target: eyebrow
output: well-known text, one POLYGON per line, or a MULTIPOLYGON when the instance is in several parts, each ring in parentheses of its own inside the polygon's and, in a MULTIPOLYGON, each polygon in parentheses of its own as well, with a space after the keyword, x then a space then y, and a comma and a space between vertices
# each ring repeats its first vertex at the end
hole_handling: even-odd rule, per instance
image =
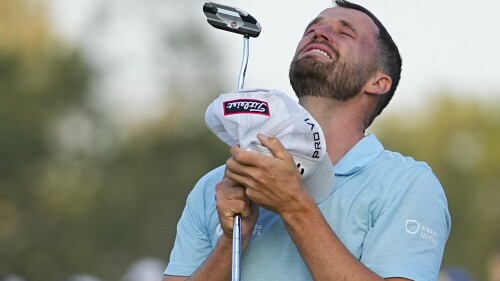
POLYGON ((357 31, 352 24, 351 24, 345 20, 341 19, 340 22, 343 26, 349 28, 347 29, 351 29, 355 34, 358 34, 357 31))
MULTIPOLYGON (((351 30, 356 34, 358 34, 357 30, 356 29, 352 24, 347 21, 343 19, 340 19, 339 21, 342 25, 343 26, 351 30)), ((312 26, 321 22, 325 20, 324 19, 323 17, 318 17, 316 18, 308 24, 305 30, 306 31, 312 26)))

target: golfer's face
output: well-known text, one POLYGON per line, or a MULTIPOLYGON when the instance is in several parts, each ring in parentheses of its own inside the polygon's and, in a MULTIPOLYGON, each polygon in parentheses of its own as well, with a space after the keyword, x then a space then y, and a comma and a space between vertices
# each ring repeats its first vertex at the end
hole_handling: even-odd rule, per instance
POLYGON ((378 29, 373 21, 365 13, 351 9, 337 7, 326 9, 321 13, 308 25, 302 38, 297 47, 296 56, 299 59, 305 57, 314 57, 315 59, 327 62, 331 62, 342 58, 352 62, 367 62, 373 60, 377 50, 376 37, 378 29))

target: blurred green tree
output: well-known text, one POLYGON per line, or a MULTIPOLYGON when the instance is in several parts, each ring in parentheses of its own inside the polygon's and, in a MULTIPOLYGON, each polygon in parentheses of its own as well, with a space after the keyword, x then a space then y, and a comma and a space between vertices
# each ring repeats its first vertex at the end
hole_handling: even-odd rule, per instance
POLYGON ((88 272, 106 280, 119 280, 131 262, 148 255, 167 259, 174 240, 176 222, 182 210, 187 193, 202 174, 224 162, 228 154, 228 147, 218 140, 202 125, 204 108, 214 96, 222 91, 217 53, 210 47, 213 43, 189 22, 176 22, 176 28, 164 28, 165 48, 172 47, 179 52, 168 63, 175 70, 170 73, 172 83, 166 86, 169 97, 164 116, 157 120, 129 127, 114 128, 104 113, 93 107, 89 89, 96 75, 77 50, 55 37, 47 26, 42 2, 18 1, 1 1, 0 6, 0 89, 2 100, 0 108, 0 276, 15 273, 32 280, 58 280, 75 273, 88 272))
POLYGON ((0 1, 0 8, 0 92, 2 101, 0 103, 0 261, 0 275, 12 272, 24 273, 32 267, 38 267, 49 275, 38 276, 38 280, 43 280, 58 269, 47 262, 51 259, 49 252, 42 249, 51 247, 49 237, 45 236, 51 218, 45 216, 38 197, 38 190, 45 171, 45 165, 53 155, 48 140, 54 121, 60 117, 61 113, 69 108, 78 107, 84 99, 90 73, 77 52, 59 45, 46 28, 43 7, 35 3, 20 1, 0 1))

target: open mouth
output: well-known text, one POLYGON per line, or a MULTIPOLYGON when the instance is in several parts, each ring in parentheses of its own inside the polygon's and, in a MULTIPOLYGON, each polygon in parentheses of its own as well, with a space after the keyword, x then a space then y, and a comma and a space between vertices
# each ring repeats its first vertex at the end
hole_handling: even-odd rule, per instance
POLYGON ((317 49, 313 49, 307 52, 312 52, 320 54, 329 59, 331 59, 331 58, 325 51, 317 49))
POLYGON ((335 54, 334 50, 331 50, 330 47, 324 44, 314 43, 313 43, 306 47, 302 53, 304 55, 316 55, 324 58, 329 60, 333 59, 335 54))

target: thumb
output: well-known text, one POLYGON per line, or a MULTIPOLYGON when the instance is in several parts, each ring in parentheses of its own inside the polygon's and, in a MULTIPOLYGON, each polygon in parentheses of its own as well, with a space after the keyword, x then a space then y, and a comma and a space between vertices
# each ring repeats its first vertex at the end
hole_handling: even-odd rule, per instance
POLYGON ((270 150, 274 157, 284 160, 291 158, 290 154, 283 145, 277 138, 273 137, 269 137, 262 134, 258 134, 257 137, 263 146, 264 146, 270 150))

